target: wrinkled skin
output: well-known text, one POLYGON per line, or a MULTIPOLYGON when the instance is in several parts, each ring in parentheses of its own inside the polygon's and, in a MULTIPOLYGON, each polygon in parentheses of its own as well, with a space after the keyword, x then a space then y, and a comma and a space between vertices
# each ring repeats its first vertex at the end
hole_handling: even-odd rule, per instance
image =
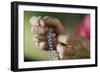
POLYGON ((75 36, 77 35, 72 36, 68 36, 68 34, 66 33, 64 28, 62 24, 59 19, 52 17, 46 16, 41 19, 43 20, 40 20, 40 26, 38 23, 38 17, 34 16, 32 18, 31 16, 30 22, 31 26, 31 30, 34 35, 33 36, 34 41, 35 39, 36 46, 40 48, 40 49, 47 50, 48 50, 47 37, 48 27, 52 27, 53 29, 52 37, 53 47, 55 50, 56 48, 59 53, 59 55, 62 60, 65 59, 71 59, 75 58, 73 59, 84 58, 89 58, 90 56, 89 41, 90 40, 86 40, 82 38, 82 40, 80 36, 75 36), (38 33, 37 31, 38 29, 38 33), (37 41, 38 39, 38 43, 37 41))

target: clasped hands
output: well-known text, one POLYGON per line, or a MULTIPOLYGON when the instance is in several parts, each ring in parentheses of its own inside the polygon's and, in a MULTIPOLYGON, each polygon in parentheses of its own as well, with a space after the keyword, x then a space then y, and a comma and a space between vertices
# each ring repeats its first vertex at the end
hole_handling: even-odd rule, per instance
POLYGON ((69 36, 66 32, 64 27, 60 21, 60 20, 54 17, 46 16, 42 17, 39 22, 39 18, 41 17, 37 16, 33 16, 30 18, 31 30, 33 34, 33 39, 35 42, 36 46, 45 51, 49 50, 48 49, 48 45, 47 38, 48 28, 51 27, 53 28, 53 32, 51 36, 52 36, 53 47, 54 51, 56 49, 59 53, 60 58, 63 59, 77 59, 84 58, 88 58, 90 57, 90 53, 89 46, 87 40, 81 40, 81 38, 76 36, 69 36))

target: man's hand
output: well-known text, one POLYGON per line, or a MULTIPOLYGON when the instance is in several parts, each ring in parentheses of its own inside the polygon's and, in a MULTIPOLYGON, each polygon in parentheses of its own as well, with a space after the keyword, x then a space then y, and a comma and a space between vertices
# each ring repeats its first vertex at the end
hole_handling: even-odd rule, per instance
POLYGON ((53 49, 57 49, 57 50, 59 53, 60 58, 62 59, 77 58, 84 58, 89 57, 89 49, 86 48, 86 44, 84 47, 83 42, 79 43, 77 42, 77 38, 69 38, 66 32, 65 31, 64 27, 61 23, 59 19, 52 17, 46 16, 41 19, 40 18, 40 22, 39 20, 38 22, 39 18, 40 17, 34 16, 32 18, 31 16, 30 22, 31 26, 31 30, 33 34, 33 39, 36 43, 36 46, 44 50, 48 50, 48 44, 47 39, 48 27, 52 27, 53 28, 53 32, 51 36, 52 36, 53 48, 53 49), (83 52, 85 53, 82 53, 83 52))

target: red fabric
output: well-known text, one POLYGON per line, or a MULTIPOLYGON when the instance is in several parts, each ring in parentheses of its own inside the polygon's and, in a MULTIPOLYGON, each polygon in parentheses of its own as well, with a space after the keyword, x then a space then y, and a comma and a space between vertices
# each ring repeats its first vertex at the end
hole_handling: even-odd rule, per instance
POLYGON ((81 23, 76 29, 75 34, 76 35, 80 37, 84 37, 85 38, 90 39, 90 15, 86 15, 84 18, 84 19, 81 23))

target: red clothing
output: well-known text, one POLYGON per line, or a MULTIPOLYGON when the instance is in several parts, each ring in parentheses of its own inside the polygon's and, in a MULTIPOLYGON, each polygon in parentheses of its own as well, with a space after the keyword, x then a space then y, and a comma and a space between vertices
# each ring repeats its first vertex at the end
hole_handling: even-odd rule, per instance
POLYGON ((84 19, 76 29, 75 34, 76 35, 80 37, 81 37, 85 38, 90 39, 90 15, 86 15, 84 18, 84 19))

